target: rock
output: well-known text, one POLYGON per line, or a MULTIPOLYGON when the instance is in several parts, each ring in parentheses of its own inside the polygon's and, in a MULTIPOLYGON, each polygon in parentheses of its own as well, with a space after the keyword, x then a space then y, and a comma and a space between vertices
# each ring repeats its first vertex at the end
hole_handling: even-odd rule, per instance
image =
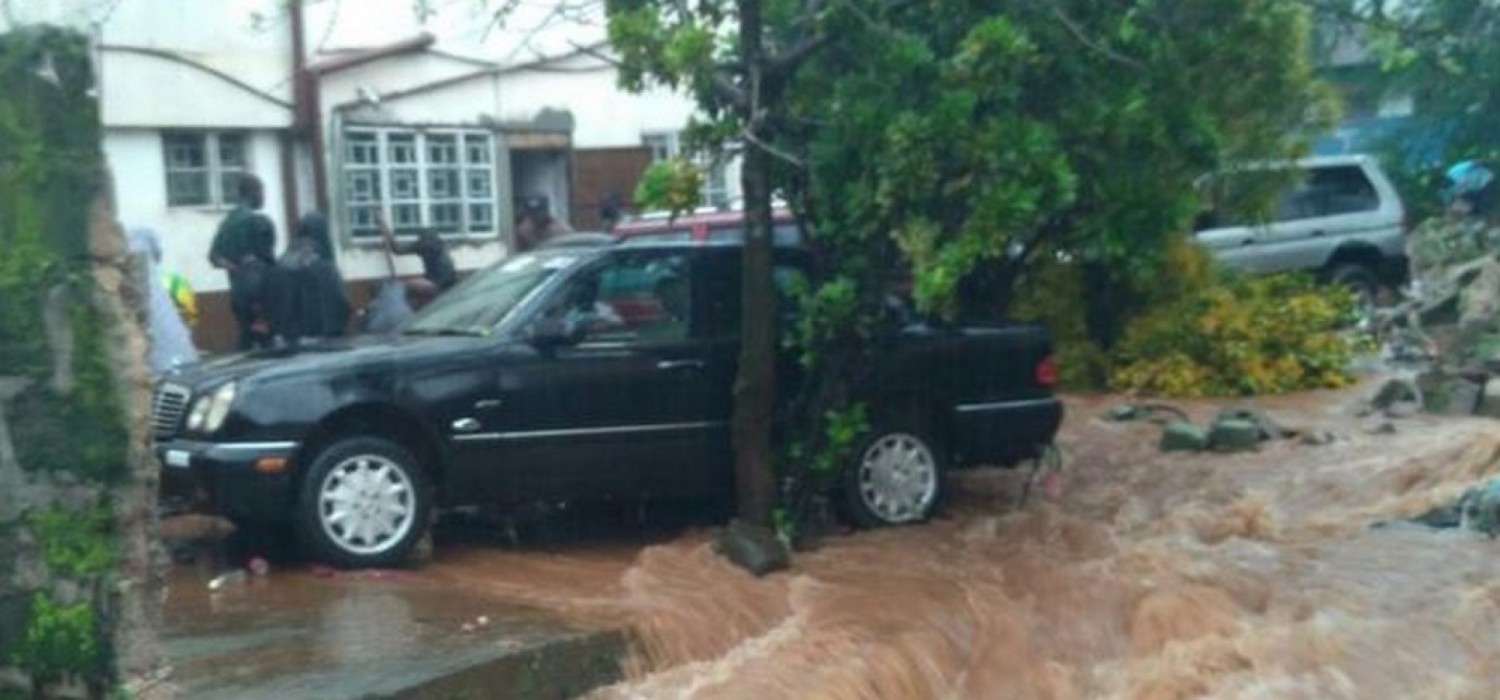
POLYGON ((1258 427, 1260 439, 1267 440, 1281 440, 1287 437, 1287 431, 1263 412, 1253 408, 1245 407, 1223 409, 1215 422, 1232 421, 1243 421, 1253 423, 1258 427))
POLYGON ((1500 534, 1500 476, 1466 491, 1457 503, 1461 516, 1461 527, 1486 534, 1493 538, 1500 534))
POLYGON ((1439 372, 1430 372, 1418 377, 1418 384, 1422 389, 1423 409, 1428 412, 1441 415, 1460 416, 1473 415, 1479 407, 1486 383, 1467 377, 1446 374, 1439 372))
POLYGON ((1135 420, 1139 418, 1141 412, 1139 407, 1127 404, 1123 404, 1112 407, 1106 415, 1108 420, 1116 422, 1123 422, 1135 420))
POLYGON ((1309 446, 1325 446, 1330 445, 1337 441, 1336 435, 1328 431, 1312 431, 1304 434, 1301 440, 1302 444, 1309 446))
POLYGON ((1422 406, 1414 401, 1401 401, 1392 404, 1386 407, 1383 412, 1386 417, 1394 419, 1403 419, 1410 418, 1421 412, 1422 406))
POLYGON ((716 532, 714 536, 714 548, 718 553, 757 577, 786 568, 789 564, 790 554, 786 546, 772 530, 747 524, 735 519, 726 527, 716 532))
POLYGON ((1381 417, 1376 417, 1365 421, 1362 427, 1365 433, 1372 435, 1386 435, 1395 434, 1397 431, 1395 424, 1388 419, 1381 417))
POLYGON ((1220 452, 1233 452, 1253 450, 1262 439, 1262 426, 1253 421, 1236 419, 1220 419, 1211 426, 1208 437, 1209 446, 1212 450, 1220 452))
POLYGON ((1421 401, 1421 393, 1417 385, 1409 379, 1398 378, 1387 381, 1370 401, 1371 405, 1378 410, 1384 410, 1397 403, 1408 402, 1416 403, 1421 401))
POLYGON ((1500 383, 1495 382, 1491 382, 1486 384, 1485 388, 1482 394, 1477 411, 1478 415, 1486 417, 1500 419, 1500 383))
POLYGON ((1160 449, 1165 452, 1182 451, 1201 451, 1207 448, 1209 443, 1207 431, 1191 422, 1183 421, 1173 421, 1164 425, 1160 445, 1160 449))

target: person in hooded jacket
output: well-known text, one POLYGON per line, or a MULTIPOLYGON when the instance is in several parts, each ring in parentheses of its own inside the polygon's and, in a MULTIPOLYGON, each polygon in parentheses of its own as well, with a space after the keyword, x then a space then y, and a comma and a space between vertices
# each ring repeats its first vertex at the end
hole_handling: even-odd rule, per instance
POLYGON ((295 346, 308 339, 339 337, 346 332, 351 308, 344 287, 342 276, 334 260, 327 219, 322 214, 313 213, 304 216, 286 250, 278 260, 272 274, 272 283, 267 285, 268 313, 273 333, 280 343, 295 346))

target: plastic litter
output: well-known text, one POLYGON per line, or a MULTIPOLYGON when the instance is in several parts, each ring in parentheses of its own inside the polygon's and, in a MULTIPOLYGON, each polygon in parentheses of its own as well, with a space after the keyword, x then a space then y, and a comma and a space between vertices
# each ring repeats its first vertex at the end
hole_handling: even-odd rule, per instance
POLYGON ((208 583, 208 588, 215 591, 223 589, 231 585, 235 585, 243 583, 246 578, 246 572, 242 569, 237 569, 220 574, 208 583))

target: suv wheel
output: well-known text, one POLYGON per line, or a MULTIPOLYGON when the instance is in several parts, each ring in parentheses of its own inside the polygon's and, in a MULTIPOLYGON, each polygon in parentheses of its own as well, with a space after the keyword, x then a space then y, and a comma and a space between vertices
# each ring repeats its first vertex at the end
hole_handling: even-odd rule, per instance
POLYGON ((846 474, 844 489, 846 505, 853 519, 863 528, 909 524, 925 521, 936 509, 943 492, 942 453, 937 443, 921 431, 877 431, 874 437, 866 442, 857 462, 846 474))
POLYGON ((1365 265, 1354 263, 1345 263, 1333 267, 1330 271, 1327 278, 1331 284, 1342 285, 1351 289, 1357 295, 1361 305, 1366 306, 1374 303, 1379 285, 1379 280, 1375 272, 1365 265))
POLYGON ((312 555, 337 566, 350 568, 391 566, 404 563, 430 522, 432 493, 425 475, 410 452, 394 442, 373 437, 351 437, 331 444, 318 455, 302 482, 298 503, 297 523, 301 540, 312 555))

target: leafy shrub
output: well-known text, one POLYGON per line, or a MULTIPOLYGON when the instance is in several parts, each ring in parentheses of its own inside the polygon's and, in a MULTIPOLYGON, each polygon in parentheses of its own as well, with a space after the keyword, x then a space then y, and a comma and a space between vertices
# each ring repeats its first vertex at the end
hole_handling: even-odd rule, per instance
POLYGON ((28 522, 42 550, 43 558, 50 572, 55 576, 83 577, 107 573, 114 565, 113 518, 109 507, 98 507, 81 513, 59 508, 52 508, 34 512, 28 516, 28 522))
POLYGON ((1183 397, 1252 395, 1346 386, 1351 380, 1345 369, 1355 349, 1341 331, 1354 313, 1355 297, 1344 288, 1320 286, 1305 274, 1231 278, 1188 295, 1132 322, 1117 353, 1112 385, 1118 390, 1183 397))
MULTIPOLYGON (((1012 314, 1018 319, 1037 322, 1047 327, 1054 340, 1060 372, 1059 387, 1069 391, 1105 390, 1115 370, 1116 358, 1112 348, 1101 346, 1091 334, 1088 322, 1090 300, 1085 290, 1084 266, 1070 259, 1053 255, 1049 261, 1039 261, 1019 288, 1012 314)), ((1113 322, 1128 328, 1136 318, 1218 283, 1218 269, 1210 255, 1186 236, 1174 236, 1161 252, 1154 255, 1138 254, 1131 264, 1115 266, 1120 288, 1110 301, 1113 322)))
POLYGON ((104 660, 106 651, 97 628, 97 619, 90 604, 86 602, 69 605, 56 602, 47 594, 38 594, 33 599, 30 620, 23 640, 12 653, 11 661, 43 684, 74 677, 92 678, 98 675, 104 660))

